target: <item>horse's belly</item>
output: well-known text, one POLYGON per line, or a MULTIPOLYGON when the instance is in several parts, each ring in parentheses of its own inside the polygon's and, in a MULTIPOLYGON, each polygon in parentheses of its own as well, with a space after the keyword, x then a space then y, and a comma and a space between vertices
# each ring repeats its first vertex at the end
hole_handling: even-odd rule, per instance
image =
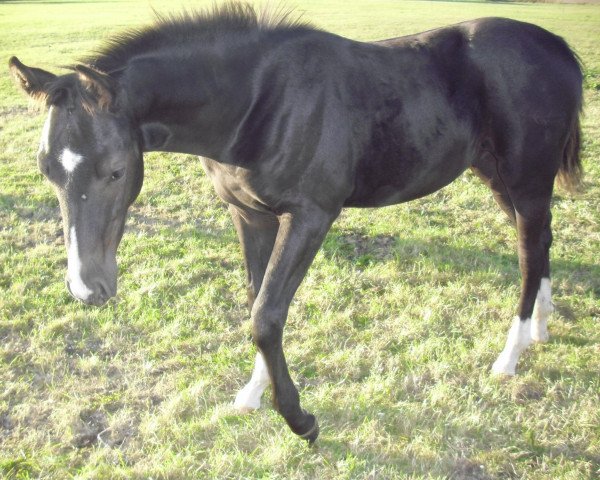
POLYGON ((400 188, 394 185, 382 185, 375 188, 361 189, 360 192, 353 194, 344 204, 345 207, 364 207, 364 208, 388 206, 413 200, 430 194, 442 188, 450 183, 466 169, 462 168, 457 174, 445 179, 444 181, 435 182, 426 184, 417 184, 406 187, 400 188))
POLYGON ((345 206, 352 207, 375 207, 391 205, 408 201, 428 195, 442 188, 450 183, 465 171, 472 163, 476 154, 469 141, 457 141, 449 147, 441 151, 434 148, 422 155, 415 153, 412 157, 404 152, 397 154, 392 154, 376 159, 372 158, 364 160, 358 167, 355 179, 355 187, 352 194, 345 202, 345 206))

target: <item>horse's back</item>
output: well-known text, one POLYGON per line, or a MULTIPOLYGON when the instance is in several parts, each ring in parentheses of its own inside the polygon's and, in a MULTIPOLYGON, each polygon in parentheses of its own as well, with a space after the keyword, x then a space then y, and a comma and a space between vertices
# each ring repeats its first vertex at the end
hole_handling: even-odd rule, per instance
POLYGON ((579 110, 582 99, 582 71, 577 57, 562 38, 536 25, 500 17, 488 17, 474 20, 409 36, 380 41, 375 44, 401 49, 421 44, 433 53, 432 58, 441 64, 445 74, 452 74, 450 81, 468 82, 471 77, 482 79, 482 91, 476 93, 481 96, 482 107, 488 109, 499 107, 519 110, 556 120, 558 116, 571 117, 579 110))

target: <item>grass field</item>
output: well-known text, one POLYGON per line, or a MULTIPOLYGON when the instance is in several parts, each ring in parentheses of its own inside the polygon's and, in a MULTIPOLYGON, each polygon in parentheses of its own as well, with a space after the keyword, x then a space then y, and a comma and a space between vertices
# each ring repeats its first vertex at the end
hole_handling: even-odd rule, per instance
MULTIPOLYGON (((586 67, 584 138, 585 191, 574 196, 558 190, 553 204, 555 241, 552 251, 555 312, 550 324, 551 342, 533 347, 522 357, 517 378, 501 379, 490 376, 490 366, 504 343, 520 290, 514 233, 484 186, 468 173, 429 198, 380 210, 346 210, 334 225, 292 305, 284 341, 291 372, 300 388, 303 406, 319 416, 322 434, 313 449, 293 435, 271 406, 267 392, 260 411, 241 417, 231 407, 234 395, 250 376, 254 355, 246 306, 242 257, 226 208, 216 197, 196 158, 182 155, 147 155, 145 186, 131 213, 118 258, 120 266, 118 298, 102 308, 87 308, 69 298, 64 285, 66 258, 57 202, 50 186, 37 171, 35 156, 44 115, 31 108, 10 82, 7 69, 0 72, 0 479, 225 479, 229 478, 316 479, 591 479, 600 477, 600 47, 600 6, 592 5, 393 1, 289 0, 315 25, 361 41, 396 36, 481 16, 496 15, 531 21, 564 36, 580 55, 586 67)), ((153 10, 168 11, 188 2, 155 1, 0 2, 0 61, 15 53, 26 63, 55 71, 89 52, 112 32, 150 21, 153 10)))

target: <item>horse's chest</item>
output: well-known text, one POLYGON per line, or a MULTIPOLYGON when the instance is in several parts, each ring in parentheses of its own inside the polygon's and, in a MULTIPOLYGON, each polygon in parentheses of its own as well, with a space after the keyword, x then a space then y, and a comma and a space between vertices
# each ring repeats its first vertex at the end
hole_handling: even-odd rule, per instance
POLYGON ((218 196, 225 202, 241 207, 249 207, 258 210, 271 210, 268 200, 264 197, 264 193, 261 192, 254 175, 251 171, 242 167, 232 165, 222 164, 214 160, 202 157, 201 160, 204 168, 213 185, 218 196))

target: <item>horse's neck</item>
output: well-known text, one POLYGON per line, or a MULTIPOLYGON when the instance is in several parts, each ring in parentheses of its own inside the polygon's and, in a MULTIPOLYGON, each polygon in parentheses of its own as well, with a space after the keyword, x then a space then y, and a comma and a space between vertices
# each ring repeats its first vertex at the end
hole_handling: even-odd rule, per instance
POLYGON ((250 102, 253 61, 251 57, 255 50, 248 48, 245 59, 238 50, 234 56, 217 56, 212 50, 201 53, 195 52, 187 57, 162 55, 148 56, 132 60, 127 75, 123 80, 129 106, 140 127, 159 139, 166 138, 165 142, 146 149, 194 154, 216 158, 234 133, 250 102), (244 67, 239 67, 242 58, 244 67))

